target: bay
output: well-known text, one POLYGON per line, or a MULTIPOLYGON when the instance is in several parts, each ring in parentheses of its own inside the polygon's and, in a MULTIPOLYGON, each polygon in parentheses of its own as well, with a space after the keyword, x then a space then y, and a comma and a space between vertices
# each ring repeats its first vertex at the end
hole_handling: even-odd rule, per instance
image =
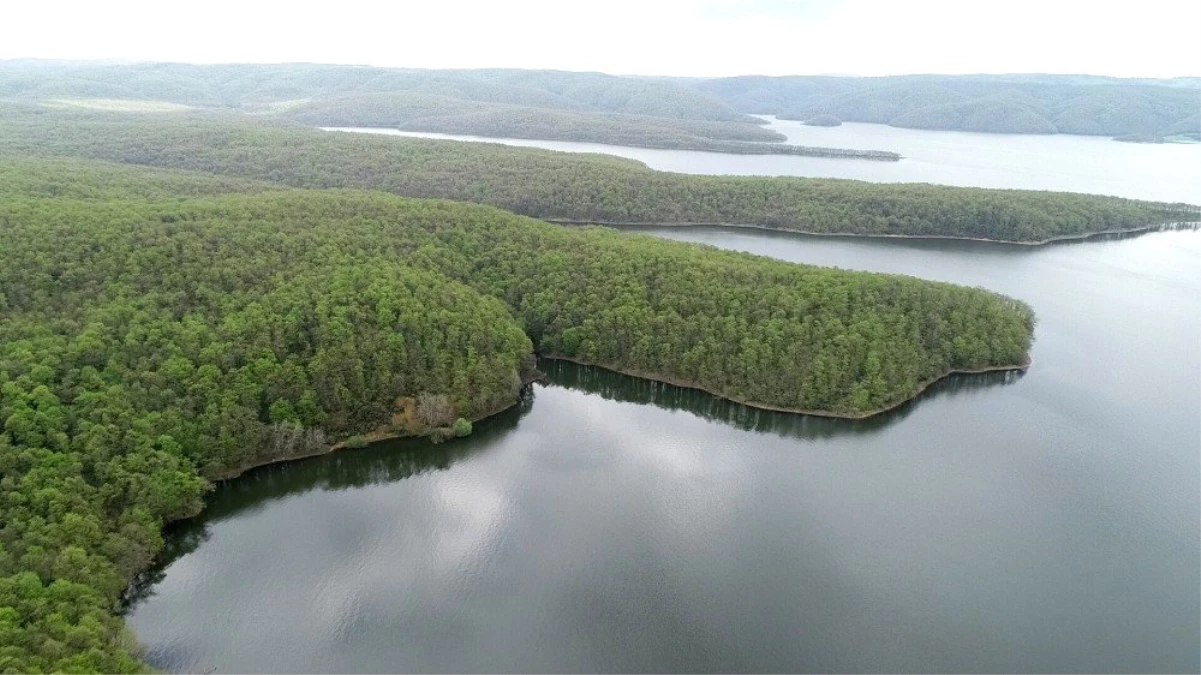
POLYGON ((988 288, 1031 302, 1039 317, 1032 367, 1026 374, 951 377, 896 412, 857 422, 761 412, 701 394, 569 364, 542 362, 550 379, 532 389, 522 405, 478 425, 474 436, 435 446, 409 440, 257 470, 218 487, 201 517, 170 528, 167 553, 132 597, 127 619, 156 666, 170 671, 267 672, 665 672, 1197 672, 1201 667, 1201 232, 1177 231, 1031 248, 971 242, 845 239, 714 228, 642 228, 632 231, 815 264, 900 273, 988 288))

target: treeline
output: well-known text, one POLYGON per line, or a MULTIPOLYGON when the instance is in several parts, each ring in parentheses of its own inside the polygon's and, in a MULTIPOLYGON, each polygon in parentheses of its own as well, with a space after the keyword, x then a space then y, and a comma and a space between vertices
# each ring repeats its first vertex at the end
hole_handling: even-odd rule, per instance
POLYGON ((814 268, 597 228, 564 228, 479 206, 348 191, 269 190, 220 178, 84 162, 7 158, 0 165, 0 407, 0 672, 129 672, 142 668, 135 643, 115 615, 122 591, 162 546, 162 523, 198 512, 209 479, 378 430, 421 434, 512 405, 535 349, 651 376, 696 384, 725 396, 774 406, 859 414, 897 403, 950 369, 1024 364, 1035 321, 1027 305, 992 293, 904 277, 814 268))
POLYGON ((756 124, 744 122, 681 119, 607 112, 556 109, 535 106, 470 100, 420 92, 402 91, 338 96, 278 107, 279 114, 310 126, 352 126, 385 127, 416 131, 508 137, 640 145, 655 141, 681 143, 701 139, 777 143, 786 139, 783 135, 756 124), (540 135, 532 135, 540 125, 545 127, 540 135))
POLYGON ((328 132, 276 124, 255 123, 241 118, 203 119, 181 115, 147 116, 46 111, 37 114, 11 109, 0 117, 0 151, 75 156, 265 180, 300 187, 350 187, 382 190, 405 196, 443 198, 488 204, 533 217, 570 221, 621 223, 731 223, 816 233, 963 237, 1013 241, 1035 241, 1100 231, 1128 229, 1197 218, 1195 207, 1066 193, 948 187, 923 184, 877 184, 833 179, 697 176, 654 171, 637 162, 612 157, 483 144, 328 132))
POLYGON ((804 124, 808 126, 829 127, 836 127, 842 125, 842 121, 834 115, 826 114, 820 114, 804 120, 804 124))
POLYGON ((426 70, 313 64, 211 65, 164 63, 111 65, 48 61, 0 62, 0 98, 38 100, 69 98, 133 99, 163 101, 195 106, 236 108, 254 111, 270 110, 272 104, 376 93, 416 92, 458 99, 566 110, 585 110, 695 120, 758 122, 724 103, 681 83, 578 72, 501 69, 459 70, 426 70))
POLYGON ((1016 76, 907 76, 867 78, 803 76, 780 77, 739 77, 708 80, 697 83, 696 88, 747 113, 774 114, 784 119, 806 120, 825 113, 850 121, 881 123, 901 127, 1001 133, 1070 134, 1118 136, 1138 135, 1179 136, 1201 141, 1201 127, 1195 121, 1201 93, 1193 82, 1142 80, 1129 81, 1112 78, 1020 75, 1016 76))
POLYGON ((402 130, 480 136, 600 143, 662 149, 676 149, 745 154, 776 154, 897 161, 900 155, 890 152, 790 145, 781 143, 785 138, 782 134, 748 123, 691 120, 597 112, 569 111, 494 103, 484 103, 409 92, 340 97, 302 104, 281 111, 281 116, 312 126, 335 127, 388 127, 402 130))
POLYGON ((897 153, 786 145, 784 135, 762 128, 763 120, 740 114, 700 92, 667 82, 613 77, 599 74, 503 70, 469 71, 408 71, 294 64, 278 66, 197 66, 173 64, 150 64, 119 66, 84 66, 49 63, 38 68, 0 63, 0 100, 39 101, 45 105, 153 110, 186 105, 292 119, 315 126, 376 126, 428 132, 616 144, 651 148, 695 150, 742 154, 780 154, 896 161, 897 153))
MULTIPOLYGON (((750 76, 709 79, 615 77, 606 74, 500 69, 464 70, 417 70, 305 64, 239 65, 143 64, 107 65, 43 61, 0 62, 0 100, 128 99, 270 114, 301 104, 340 111, 344 119, 358 108, 361 121, 346 121, 345 126, 366 125, 390 96, 433 96, 456 102, 454 108, 503 105, 582 114, 577 118, 548 116, 547 139, 562 138, 563 126, 590 127, 593 138, 619 137, 612 123, 592 113, 609 113, 665 119, 728 122, 753 125, 762 122, 746 114, 776 114, 786 119, 807 120, 826 113, 847 121, 884 123, 905 127, 1007 133, 1047 133, 1201 139, 1201 129, 1196 122, 1199 91, 1195 78, 1159 80, 1042 75, 966 76, 925 75, 868 78, 812 76, 750 76)), ((515 122, 503 120, 515 112, 493 109, 467 133, 488 135, 488 127, 521 128, 515 122)), ((656 135, 658 127, 647 121, 641 134, 656 135)), ((664 140, 678 134, 667 124, 664 140)), ((640 122, 626 119, 623 126, 633 128, 640 122)), ((469 119, 453 122, 464 130, 469 119)))

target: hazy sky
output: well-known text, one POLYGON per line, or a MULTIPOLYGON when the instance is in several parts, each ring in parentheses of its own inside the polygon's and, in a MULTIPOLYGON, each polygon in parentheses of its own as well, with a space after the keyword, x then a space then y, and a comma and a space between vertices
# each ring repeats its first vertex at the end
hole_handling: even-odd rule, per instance
POLYGON ((439 68, 504 67, 592 70, 621 74, 703 75, 836 73, 852 74, 1049 72, 1158 77, 1201 75, 1201 0, 1164 0, 1065 2, 1050 0, 899 0, 819 0, 799 3, 776 0, 604 0, 399 1, 271 2, 251 0, 85 0, 7 0, 0 15, 0 58, 116 59, 201 62, 315 62, 439 68))

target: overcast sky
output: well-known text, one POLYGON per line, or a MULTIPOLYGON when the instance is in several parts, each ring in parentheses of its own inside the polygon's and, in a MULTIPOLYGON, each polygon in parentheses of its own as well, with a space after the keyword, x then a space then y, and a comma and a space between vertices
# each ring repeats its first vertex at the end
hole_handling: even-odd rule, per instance
POLYGON ((900 0, 824 0, 789 2, 778 0, 606 0, 587 2, 552 0, 469 2, 456 0, 299 2, 134 0, 8 0, 0 13, 0 58, 118 59, 208 63, 298 61, 431 68, 510 67, 600 71, 619 74, 718 76, 745 74, 805 74, 1004 73, 1027 72, 1082 73, 1132 77, 1201 76, 1201 0, 1162 0, 1066 2, 1051 0, 900 0))

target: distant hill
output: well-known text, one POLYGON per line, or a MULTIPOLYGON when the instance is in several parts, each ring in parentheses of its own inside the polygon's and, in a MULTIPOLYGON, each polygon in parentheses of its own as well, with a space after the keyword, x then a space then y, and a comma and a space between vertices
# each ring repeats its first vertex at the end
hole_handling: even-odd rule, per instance
POLYGON ((24 60, 0 62, 0 101, 49 101, 67 99, 150 101, 288 117, 343 126, 397 126, 417 130, 735 152, 786 152, 778 134, 753 127, 763 121, 750 115, 767 114, 803 121, 827 115, 846 121, 882 123, 901 127, 1004 133, 1053 133, 1200 140, 1201 78, 1123 79, 1087 75, 922 75, 868 78, 825 76, 702 78, 622 77, 596 73, 511 69, 423 70, 316 64, 224 65, 84 63, 24 60))
POLYGON ((841 126, 842 122, 841 120, 834 116, 829 114, 821 114, 804 121, 804 124, 809 126, 828 127, 832 127, 841 126))
POLYGON ((756 125, 737 122, 679 119, 667 117, 545 108, 467 100, 416 92, 392 92, 342 96, 305 103, 277 110, 278 115, 312 126, 369 126, 414 131, 495 137, 587 142, 652 148, 693 150, 742 154, 779 154, 897 161, 901 156, 890 152, 802 146, 783 143, 785 135, 756 125))
POLYGON ((1114 136, 1181 136, 1201 140, 1201 126, 1195 123, 1201 104, 1201 78, 1175 78, 1170 80, 1122 79, 1083 75, 995 75, 951 76, 923 75, 875 78, 827 77, 773 77, 757 76, 714 79, 695 82, 691 85, 743 112, 754 114, 774 114, 784 119, 805 120, 827 113, 846 121, 882 123, 901 127, 1003 133, 1059 133, 1114 136))
POLYGON ((755 122, 717 99, 678 83, 577 72, 491 69, 485 70, 418 70, 334 65, 294 64, 268 65, 198 65, 173 63, 114 65, 98 65, 26 60, 0 63, 0 98, 38 98, 85 97, 150 99, 200 106, 248 106, 287 101, 321 99, 341 95, 409 91, 484 102, 716 121, 755 122))
POLYGON ((686 143, 698 137, 736 141, 777 142, 784 140, 783 135, 754 124, 629 114, 495 102, 416 91, 399 91, 343 95, 292 104, 275 110, 281 115, 312 126, 369 126, 421 131, 506 137, 601 142, 636 145, 658 141, 674 144, 686 143))
POLYGON ((739 112, 711 96, 677 82, 558 71, 491 70, 415 70, 300 64, 203 66, 183 64, 86 64, 27 61, 0 63, 0 102, 144 112, 188 107, 290 119, 318 126, 365 126, 469 135, 602 143, 652 148, 697 150, 741 154, 781 154, 897 161, 897 153, 789 145, 782 134, 762 128, 764 121, 739 112))

